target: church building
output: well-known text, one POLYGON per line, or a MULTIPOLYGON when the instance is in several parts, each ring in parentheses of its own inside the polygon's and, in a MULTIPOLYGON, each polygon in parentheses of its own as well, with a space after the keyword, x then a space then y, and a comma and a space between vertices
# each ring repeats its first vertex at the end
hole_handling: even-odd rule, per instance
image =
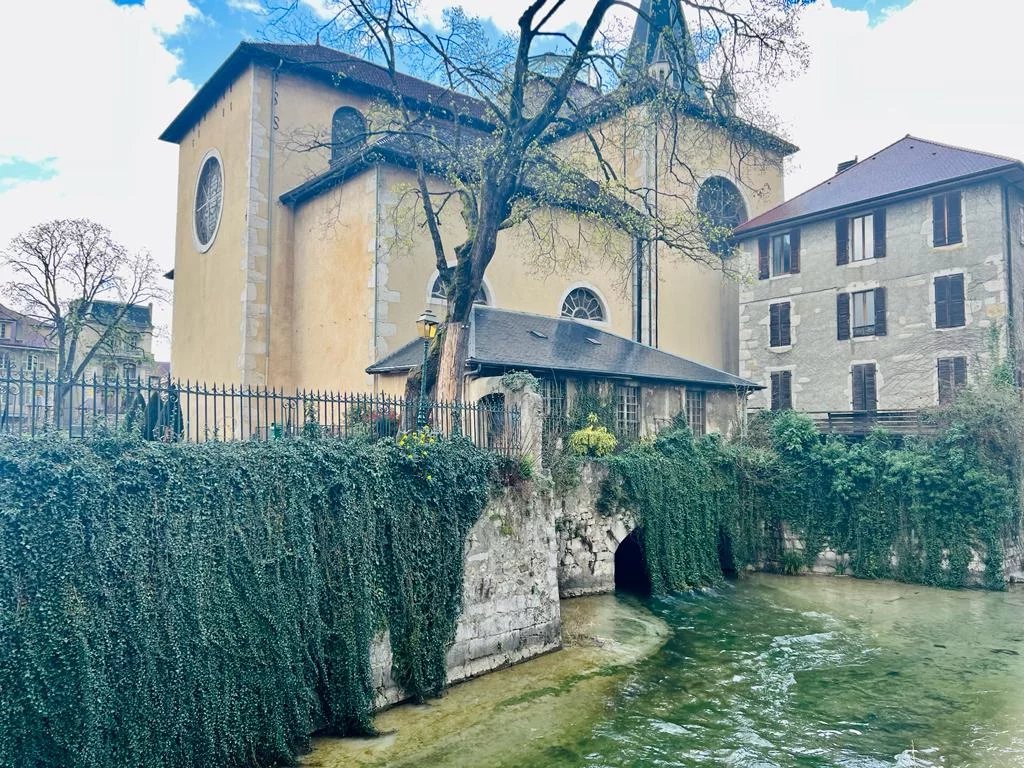
MULTIPOLYGON (((399 96, 406 105, 436 119, 482 131, 493 130, 482 101, 400 73, 393 80, 386 68, 326 46, 244 42, 221 66, 159 137, 180 146, 171 364, 175 377, 221 383, 361 391, 396 391, 381 365, 416 337, 415 320, 428 307, 443 317, 446 299, 425 227, 402 225, 398 215, 416 178, 400 148, 384 140, 361 141, 378 108, 399 96)), ((719 379, 739 369, 738 284, 725 271, 693 262, 657 243, 636 242, 624 233, 599 234, 591 222, 569 210, 544 211, 554 250, 574 244, 572 258, 546 258, 535 241, 538 228, 524 222, 501 232, 477 302, 498 311, 576 320, 626 341, 695 362, 719 379)), ((627 57, 663 84, 683 91, 689 103, 672 138, 640 99, 611 112, 588 132, 601 134, 606 157, 616 156, 623 178, 652 191, 650 205, 670 207, 686 194, 718 225, 731 228, 783 201, 782 160, 797 148, 736 118, 727 81, 707 90, 702 81, 678 0, 644 0, 627 57), (670 141, 694 180, 684 186, 667 161, 670 141), (669 62, 664 50, 669 37, 688 53, 683 66, 669 62)), ((459 215, 446 211, 441 221, 449 242, 458 243, 459 215)), ((570 129, 558 144, 568 153, 588 139, 570 129)), ((599 99, 604 95, 598 85, 581 81, 578 87, 599 99)), ((667 360, 650 363, 660 370, 682 369, 667 360)))

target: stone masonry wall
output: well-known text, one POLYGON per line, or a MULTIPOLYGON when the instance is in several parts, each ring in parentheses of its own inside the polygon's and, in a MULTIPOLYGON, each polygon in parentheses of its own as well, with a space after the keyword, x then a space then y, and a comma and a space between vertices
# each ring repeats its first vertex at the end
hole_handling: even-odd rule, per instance
MULTIPOLYGON (((491 502, 471 531, 467 542, 463 596, 464 606, 458 622, 455 641, 448 654, 448 681, 454 683, 558 649, 561 645, 559 595, 555 557, 555 523, 554 508, 549 495, 536 492, 524 499, 511 494, 491 502)), ((404 697, 391 678, 391 651, 389 639, 385 634, 372 649, 372 663, 377 706, 382 707, 401 701, 404 697)))
POLYGON ((580 483, 574 493, 559 501, 560 507, 556 515, 558 589, 563 598, 610 592, 615 589, 614 565, 616 549, 635 527, 635 521, 630 514, 618 511, 610 515, 600 514, 595 507, 606 472, 601 466, 589 462, 582 467, 580 483))

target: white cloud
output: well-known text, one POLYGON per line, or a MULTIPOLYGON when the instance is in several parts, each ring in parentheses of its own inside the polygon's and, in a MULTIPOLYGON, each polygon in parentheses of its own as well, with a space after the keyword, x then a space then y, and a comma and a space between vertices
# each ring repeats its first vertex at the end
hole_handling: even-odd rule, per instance
MULTIPOLYGON (((90 217, 108 226, 117 238, 133 249, 148 248, 167 269, 173 265, 177 147, 157 141, 157 136, 193 93, 195 86, 176 76, 179 60, 165 46, 165 39, 199 12, 186 0, 148 0, 144 6, 117 6, 108 0, 59 0, 55 2, 20 3, 8 10, 0 30, 0 69, 5 72, 5 103, 11 107, 0 122, 0 146, 4 155, 29 163, 48 163, 53 177, 0 186, 0 248, 14 235, 39 222, 60 217, 90 217)), ((169 313, 158 313, 158 322, 168 323, 169 313)), ((157 353, 167 355, 166 342, 157 353)))
POLYGON ((258 14, 263 12, 264 8, 258 0, 227 0, 227 5, 231 8, 238 10, 245 11, 258 14))
POLYGON ((1013 55, 1020 47, 1019 31, 1024 12, 1017 4, 999 0, 974 0, 967 9, 961 0, 915 0, 903 9, 890 10, 872 27, 866 13, 836 9, 827 1, 807 8, 801 24, 812 55, 809 69, 801 76, 778 87, 772 100, 792 139, 801 148, 787 177, 787 196, 792 196, 832 175, 838 162, 856 156, 863 158, 907 134, 1016 157, 1024 157, 1024 103, 1019 96, 1021 76, 1013 55))

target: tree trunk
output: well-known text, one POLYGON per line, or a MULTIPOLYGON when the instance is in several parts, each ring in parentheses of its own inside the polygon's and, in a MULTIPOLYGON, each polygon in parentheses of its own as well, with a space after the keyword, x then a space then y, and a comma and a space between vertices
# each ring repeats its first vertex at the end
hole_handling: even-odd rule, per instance
POLYGON ((469 322, 468 318, 464 321, 450 320, 446 327, 438 367, 436 400, 452 402, 462 400, 466 358, 468 350, 468 326, 469 322))

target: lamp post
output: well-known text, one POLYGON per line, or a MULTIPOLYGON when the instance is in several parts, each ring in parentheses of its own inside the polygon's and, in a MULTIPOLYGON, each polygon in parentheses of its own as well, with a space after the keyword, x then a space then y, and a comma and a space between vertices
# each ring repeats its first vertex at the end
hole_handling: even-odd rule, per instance
POLYGON ((426 385, 426 370, 430 341, 435 338, 439 321, 428 307, 416 321, 418 335, 423 341, 423 361, 420 374, 420 394, 417 415, 417 428, 423 429, 427 424, 426 385))

